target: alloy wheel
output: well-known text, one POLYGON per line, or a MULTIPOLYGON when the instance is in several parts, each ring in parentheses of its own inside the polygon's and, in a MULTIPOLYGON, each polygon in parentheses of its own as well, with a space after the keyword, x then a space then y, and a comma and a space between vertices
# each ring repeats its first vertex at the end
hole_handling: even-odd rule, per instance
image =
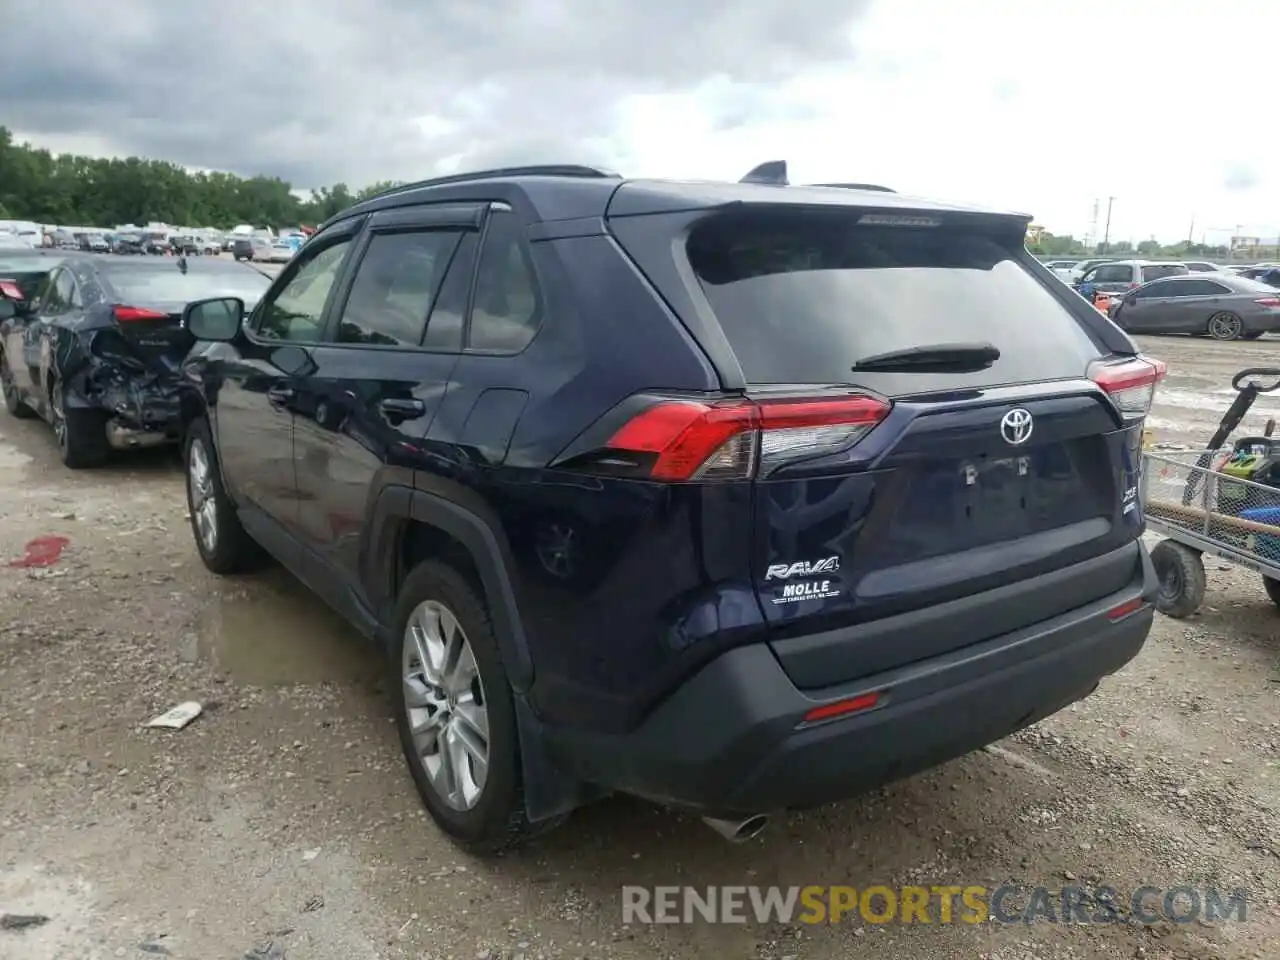
POLYGON ((443 603, 427 600, 416 607, 409 618, 403 643, 402 678, 405 705, 412 740, 433 791, 445 805, 460 812, 474 808, 483 795, 489 767, 489 719, 485 694, 471 646, 457 618, 443 603))
POLYGON ((1242 321, 1238 316, 1225 312, 1215 314, 1210 318, 1208 326, 1209 332, 1214 339, 1223 340, 1233 340, 1239 337, 1242 331, 1242 321))
POLYGON ((213 553, 217 546, 217 504, 213 486, 212 471, 208 456, 201 439, 195 438, 191 441, 188 457, 188 486, 191 514, 201 543, 207 553, 213 553))

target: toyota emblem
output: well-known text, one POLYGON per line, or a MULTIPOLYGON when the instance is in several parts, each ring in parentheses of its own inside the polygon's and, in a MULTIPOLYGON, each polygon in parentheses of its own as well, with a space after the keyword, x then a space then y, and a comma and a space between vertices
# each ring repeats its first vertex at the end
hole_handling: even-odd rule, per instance
POLYGON ((1020 445, 1024 443, 1031 437, 1033 430, 1033 419, 1029 411, 1022 408, 1016 408, 1007 412, 1000 421, 1000 430, 1003 437, 1010 445, 1020 445))

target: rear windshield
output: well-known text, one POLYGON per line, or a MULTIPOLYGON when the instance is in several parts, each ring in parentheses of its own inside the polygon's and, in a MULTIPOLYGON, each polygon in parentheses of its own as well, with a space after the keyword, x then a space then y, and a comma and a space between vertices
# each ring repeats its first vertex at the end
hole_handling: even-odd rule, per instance
POLYGON ((121 302, 136 306, 167 305, 223 296, 240 298, 249 303, 257 303, 272 281, 264 275, 250 268, 211 271, 194 270, 184 273, 174 264, 161 268, 120 263, 104 268, 106 279, 121 302))
MULTIPOLYGON (((686 244, 690 264, 750 383, 847 383, 855 377, 850 367, 864 357, 931 344, 987 341, 1002 353, 992 368, 976 374, 947 375, 940 381, 949 384, 994 384, 1080 376, 1098 350, 1086 331, 1057 298, 1016 260, 1021 251, 1017 242, 967 230, 932 227, 856 227, 844 219, 755 216, 726 216, 701 224, 686 244)), ((941 384, 936 374, 857 375, 859 383, 888 376, 897 392, 933 389, 941 384)))
POLYGON ((1147 282, 1152 280, 1170 276, 1185 275, 1191 272, 1185 264, 1149 264, 1142 267, 1142 281, 1147 282))

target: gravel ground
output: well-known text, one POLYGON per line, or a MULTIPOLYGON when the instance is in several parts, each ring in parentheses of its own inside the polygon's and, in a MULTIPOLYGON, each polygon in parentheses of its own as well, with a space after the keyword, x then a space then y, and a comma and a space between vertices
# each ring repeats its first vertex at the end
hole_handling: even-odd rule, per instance
MULTIPOLYGON (((428 823, 402 765, 375 655, 323 605, 278 569, 237 581, 207 575, 192 549, 177 463, 165 452, 129 457, 104 470, 73 474, 58 465, 47 427, 0 416, 0 558, 16 558, 37 537, 67 537, 61 557, 49 567, 0 567, 0 890, 0 915, 42 915, 48 922, 22 930, 0 918, 0 957, 19 960, 86 960, 92 958, 491 960, 572 958, 762 960, 872 956, 885 960, 1275 957, 1278 934, 1280 701, 1277 613, 1253 575, 1210 561, 1210 596, 1199 616, 1183 621, 1159 618, 1145 652, 1090 699, 997 746, 864 798, 780 820, 751 844, 730 846, 699 822, 626 800, 600 802, 533 846, 491 862, 458 854, 428 823), (997 884, 1008 881, 1054 888, 1068 884, 1247 887, 1251 910, 1246 923, 924 926, 622 925, 620 889, 624 884, 997 884), (181 732, 148 729, 146 720, 190 698, 204 703, 206 713, 181 732)), ((1145 346, 1172 366, 1153 419, 1158 441, 1194 446, 1212 431, 1231 372, 1275 352, 1275 340, 1242 345, 1155 338, 1145 346)))

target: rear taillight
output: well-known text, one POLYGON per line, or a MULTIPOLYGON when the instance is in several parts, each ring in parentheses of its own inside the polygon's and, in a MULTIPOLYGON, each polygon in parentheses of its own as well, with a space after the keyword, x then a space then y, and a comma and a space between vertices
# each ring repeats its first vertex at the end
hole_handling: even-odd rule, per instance
POLYGON ((167 313, 132 306, 116 305, 114 309, 114 317, 117 322, 129 322, 155 320, 169 318, 167 313))
POLYGON ((1270 308, 1280 308, 1280 297, 1270 297, 1258 299, 1255 302, 1260 305, 1270 308))
POLYGON ((881 399, 864 395, 833 398, 710 402, 676 400, 659 402, 628 421, 606 443, 607 463, 655 480, 672 481, 747 479, 768 473, 785 463, 838 452, 852 446, 887 415, 891 404, 881 399))
POLYGON ((1144 356, 1140 356, 1120 362, 1099 363, 1092 366, 1088 374, 1108 395, 1126 420, 1136 420, 1145 417, 1150 411, 1156 386, 1167 373, 1167 364, 1157 359, 1144 356))

